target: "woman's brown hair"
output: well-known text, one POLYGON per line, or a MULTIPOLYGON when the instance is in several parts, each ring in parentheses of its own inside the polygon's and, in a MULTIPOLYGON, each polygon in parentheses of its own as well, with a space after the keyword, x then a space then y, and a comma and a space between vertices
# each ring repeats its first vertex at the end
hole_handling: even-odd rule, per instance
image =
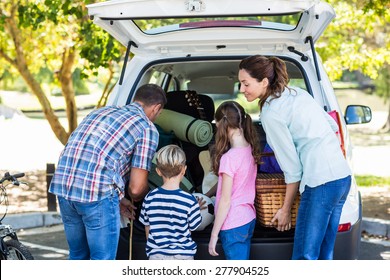
POLYGON ((212 169, 215 174, 218 174, 221 156, 231 148, 228 133, 228 128, 234 129, 238 128, 242 129, 245 138, 252 148, 252 154, 257 164, 260 164, 260 154, 259 141, 255 127, 249 114, 247 114, 242 106, 238 103, 234 101, 225 101, 217 108, 215 115, 215 121, 218 122, 218 126, 215 138, 215 144, 212 151, 212 169))
POLYGON ((253 78, 260 82, 265 78, 267 78, 269 83, 266 94, 260 98, 259 103, 260 109, 262 108, 267 98, 271 96, 274 98, 279 98, 287 86, 289 81, 286 65, 284 61, 276 57, 267 57, 259 55, 255 55, 246 58, 241 61, 239 65, 239 70, 244 70, 253 78))

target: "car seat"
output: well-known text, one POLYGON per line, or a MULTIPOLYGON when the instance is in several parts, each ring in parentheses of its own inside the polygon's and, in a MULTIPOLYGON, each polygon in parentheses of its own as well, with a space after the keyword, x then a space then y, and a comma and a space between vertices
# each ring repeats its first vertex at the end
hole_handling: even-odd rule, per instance
POLYGON ((207 95, 199 94, 195 91, 191 90, 180 90, 178 91, 173 91, 167 92, 167 103, 164 108, 175 111, 180 113, 189 115, 195 118, 206 120, 211 123, 214 118, 214 113, 215 111, 213 99, 207 95))
MULTIPOLYGON (((177 91, 173 91, 167 92, 167 103, 164 108, 173 111, 191 116, 195 118, 207 121, 211 123, 213 121, 215 109, 213 99, 207 95, 199 94, 195 91, 191 90, 179 90, 177 91)), ((187 168, 189 172, 189 178, 198 192, 205 174, 201 164, 200 165, 199 156, 200 152, 208 150, 210 144, 203 147, 199 147, 194 144, 180 140, 180 144, 186 154, 187 160, 187 168)))

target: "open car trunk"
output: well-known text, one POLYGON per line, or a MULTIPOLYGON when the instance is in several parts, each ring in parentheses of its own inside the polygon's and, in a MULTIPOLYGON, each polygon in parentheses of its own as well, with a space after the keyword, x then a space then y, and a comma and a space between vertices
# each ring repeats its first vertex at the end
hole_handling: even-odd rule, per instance
MULTIPOLYGON (((164 60, 150 66, 140 78, 153 76, 157 81, 167 81, 166 87, 168 102, 165 108, 200 119, 204 118, 215 130, 214 113, 219 104, 226 100, 235 100, 246 106, 246 110, 251 113, 254 124, 257 130, 261 149, 265 147, 266 139, 265 133, 258 119, 258 108, 256 103, 250 108, 248 103, 244 101, 241 93, 239 93, 237 77, 238 65, 241 57, 225 58, 195 58, 191 61, 184 62, 164 60), (198 111, 196 98, 189 93, 197 94, 201 103, 204 116, 198 111)), ((180 185, 183 190, 194 193, 202 191, 202 181, 205 175, 205 171, 201 165, 198 157, 200 152, 208 151, 214 140, 213 138, 202 147, 195 145, 187 140, 176 137, 169 131, 160 130, 160 147, 172 143, 176 144, 182 147, 186 154, 187 160, 186 184, 180 185)), ((289 231, 281 232, 272 227, 265 227, 257 223, 252 240, 253 243, 262 244, 270 244, 269 251, 263 251, 259 256, 256 251, 252 251, 253 259, 263 258, 267 259, 287 259, 291 258, 294 229, 289 231), (273 249, 271 243, 284 244, 283 255, 273 249)), ((132 253, 133 259, 146 259, 145 249, 146 241, 144 227, 138 220, 139 212, 133 226, 132 253)), ((192 236, 198 247, 196 259, 206 259, 210 257, 207 248, 212 228, 212 223, 203 230, 192 232, 192 236)), ((124 223, 122 227, 117 259, 129 259, 130 223, 124 223)), ((292 83, 299 84, 306 89, 306 84, 301 70, 293 61, 286 58, 292 83)), ((156 176, 153 167, 149 177, 149 186, 151 190, 162 185, 162 179, 156 176)), ((224 259, 223 251, 219 242, 217 250, 221 253, 218 259, 224 259)), ((140 211, 142 201, 136 207, 140 211)))

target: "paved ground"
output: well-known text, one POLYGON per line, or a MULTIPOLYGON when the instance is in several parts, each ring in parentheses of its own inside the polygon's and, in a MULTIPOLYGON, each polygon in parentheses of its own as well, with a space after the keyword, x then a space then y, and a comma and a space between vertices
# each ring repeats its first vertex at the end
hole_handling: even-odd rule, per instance
MULTIPOLYGON (((55 226, 31 229, 30 229, 19 232, 20 241, 27 246, 36 260, 66 260, 68 257, 68 246, 66 242, 62 225, 53 225, 55 226)), ((378 239, 363 238, 361 244, 359 257, 358 260, 390 260, 390 241, 385 241, 378 239)))

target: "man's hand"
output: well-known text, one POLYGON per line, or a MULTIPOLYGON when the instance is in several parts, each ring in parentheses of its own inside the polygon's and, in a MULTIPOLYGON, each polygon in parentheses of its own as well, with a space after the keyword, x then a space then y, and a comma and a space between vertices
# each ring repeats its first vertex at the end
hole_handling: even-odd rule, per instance
POLYGON ((135 212, 136 208, 132 202, 126 198, 125 197, 121 199, 120 204, 120 214, 130 219, 130 220, 134 220, 135 218, 135 212))

